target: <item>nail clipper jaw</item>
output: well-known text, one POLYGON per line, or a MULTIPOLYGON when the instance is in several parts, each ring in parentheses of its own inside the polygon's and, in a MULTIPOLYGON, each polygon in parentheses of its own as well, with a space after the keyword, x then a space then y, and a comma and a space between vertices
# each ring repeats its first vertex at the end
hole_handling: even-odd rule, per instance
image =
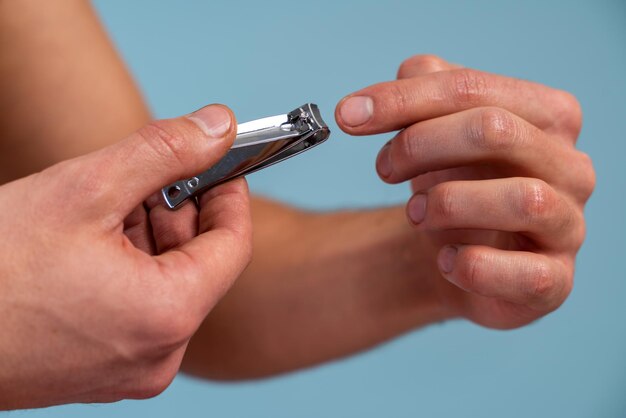
POLYGON ((289 119, 303 135, 309 132, 327 137, 330 132, 330 130, 321 117, 318 106, 314 104, 308 103, 294 110, 288 114, 289 119))

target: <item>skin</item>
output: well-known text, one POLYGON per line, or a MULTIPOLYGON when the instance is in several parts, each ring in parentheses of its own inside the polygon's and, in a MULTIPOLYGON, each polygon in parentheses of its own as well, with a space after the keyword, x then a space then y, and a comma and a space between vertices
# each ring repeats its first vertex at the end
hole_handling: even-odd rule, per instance
MULTIPOLYGON (((371 86, 349 95, 337 106, 336 119, 341 129, 355 136, 401 130, 381 152, 376 164, 382 180, 392 183, 410 181, 414 192, 406 207, 314 214, 256 197, 250 204, 254 229, 252 262, 226 295, 222 296, 246 261, 246 230, 233 230, 244 221, 247 207, 242 183, 232 182, 205 195, 199 208, 190 204, 175 212, 167 211, 151 193, 171 180, 199 171, 197 160, 164 177, 142 186, 122 200, 112 192, 104 199, 84 199, 68 206, 66 187, 89 196, 95 183, 110 191, 129 190, 128 177, 109 175, 127 159, 106 148, 99 160, 91 154, 1 187, 0 202, 15 212, 14 201, 34 200, 37 216, 24 216, 19 226, 5 225, 4 236, 21 236, 18 244, 4 243, 3 251, 19 261, 27 254, 45 254, 48 261, 67 256, 66 248, 99 250, 90 262, 47 263, 39 272, 29 263, 9 263, 0 275, 2 303, 8 309, 27 299, 19 316, 0 315, 6 338, 0 344, 0 351, 13 353, 12 367, 0 369, 0 388, 12 387, 20 403, 0 389, 0 405, 7 407, 39 406, 63 402, 102 401, 154 395, 167 386, 181 362, 184 371, 212 379, 257 378, 309 366, 364 350, 417 327, 452 318, 464 318, 491 328, 507 329, 526 325, 559 307, 572 288, 575 256, 584 238, 583 209, 596 181, 589 158, 574 148, 582 120, 579 104, 570 94, 538 84, 464 68, 434 56, 413 56, 400 65, 397 80, 371 86), (208 260, 224 274, 197 270, 190 274, 196 304, 165 314, 146 309, 139 315, 123 315, 143 307, 168 305, 177 293, 167 280, 179 274, 153 267, 165 255, 178 251, 223 224, 205 219, 219 219, 243 245, 231 247, 217 235, 200 260, 208 260), (47 327, 34 308, 50 304, 47 288, 32 292, 34 280, 43 276, 59 286, 57 303, 72 306, 78 320, 64 318, 58 327, 47 327), (74 361, 51 370, 33 363, 26 367, 19 354, 34 341, 60 343, 48 353, 39 352, 43 362, 69 353, 74 361), (129 324, 120 339, 123 349, 100 349, 105 355, 89 357, 92 332, 106 341, 116 341, 107 323, 129 324), (354 127, 347 123, 345 106, 354 96, 370 103, 371 117, 354 127), (153 282, 153 293, 112 291, 132 282, 129 270, 153 282), (162 341, 143 340, 142 349, 127 349, 128 335, 149 335, 158 323, 162 341), (35 376, 64 392, 30 395, 35 376), (55 245, 39 245, 35 235, 23 231, 55 230, 55 245), (132 259, 145 260, 145 271, 118 255, 134 247, 132 259), (25 335, 20 322, 36 329, 61 329, 54 339, 48 331, 25 335), (89 170, 97 181, 73 181, 84 167, 104 168, 89 170), (154 358, 167 358, 144 375, 133 368, 153 363, 154 358), (111 379, 102 387, 93 387, 95 371, 111 379), (67 370, 74 370, 79 381, 66 385, 67 370), (150 350, 154 347, 170 349, 161 357, 150 350), (114 353, 135 352, 123 362, 114 353), (124 207, 111 217, 111 207, 124 207), (85 282, 95 271, 100 278, 85 282), (207 287, 218 280, 218 290, 207 287), (98 292, 98 298, 81 297, 98 292)), ((62 5, 23 0, 6 12, 7 2, 0 2, 0 125, 4 180, 16 179, 61 160, 112 144, 147 122, 149 113, 88 5, 81 0, 66 0, 62 5)), ((140 153, 132 161, 146 170, 164 166, 140 153)), ((175 129, 181 142, 196 135, 175 129)), ((212 162, 225 151, 210 153, 212 162)))
MULTIPOLYGON (((336 116, 339 126, 350 134, 363 135, 401 130, 376 162, 380 173, 382 159, 391 157, 392 173, 381 178, 391 183, 411 180, 414 193, 406 208, 407 213, 418 194, 426 197, 426 213, 422 222, 405 221, 405 208, 328 214, 292 213, 287 218, 268 217, 265 224, 254 211, 255 239, 253 263, 207 319, 189 347, 186 364, 189 371, 206 377, 224 379, 259 377, 291 370, 347 355, 423 325, 452 318, 465 318, 489 328, 509 329, 528 324, 559 307, 572 289, 575 257, 584 237, 583 207, 595 184, 590 158, 573 148, 582 122, 579 104, 570 94, 536 84, 459 67, 434 56, 414 56, 400 65, 397 81, 376 84, 350 95, 337 106, 336 116), (372 97, 374 114, 369 122, 352 128, 341 119, 341 106, 350 96, 372 97), (456 251, 451 268, 442 269, 442 256, 450 247, 456 251), (281 249, 281 263, 272 262, 276 247, 281 249)), ((274 215, 281 208, 274 203, 274 215)))
POLYGON ((585 239, 583 209, 595 185, 595 175, 589 157, 574 148, 581 126, 581 111, 576 99, 568 93, 534 83, 452 66, 437 57, 417 56, 406 61, 399 69, 399 81, 372 86, 354 94, 373 97, 375 112, 369 123, 345 129, 352 134, 360 135, 403 128, 378 155, 377 167, 382 179, 392 184, 410 180, 414 194, 407 206, 409 217, 417 233, 423 233, 429 242, 433 260, 438 259, 439 272, 455 287, 446 286, 442 293, 448 308, 475 322, 492 328, 512 328, 526 324, 557 308, 572 290, 575 255, 585 239), (416 205, 426 206, 422 220, 411 219, 416 205), (450 260, 443 259, 446 252, 457 252, 450 260), (423 68, 434 67, 443 70, 427 73, 423 68), (390 168, 382 169, 384 160, 389 161, 390 168))
POLYGON ((189 340, 204 318, 249 263, 251 250, 251 222, 246 181, 241 179, 211 190, 199 199, 198 235, 181 245, 153 256, 131 239, 140 224, 132 221, 130 214, 160 185, 208 167, 225 155, 235 137, 234 119, 229 111, 219 106, 209 106, 189 117, 153 122, 114 145, 87 155, 62 162, 42 171, 0 187, 0 211, 11 221, 0 224, 0 233, 12 238, 0 242, 0 252, 6 256, 0 266, 0 313, 3 335, 0 345, 0 405, 4 410, 73 402, 101 402, 155 396, 167 387, 177 372, 189 340), (209 137, 197 123, 199 112, 205 117, 218 108, 229 124, 221 134, 209 137))

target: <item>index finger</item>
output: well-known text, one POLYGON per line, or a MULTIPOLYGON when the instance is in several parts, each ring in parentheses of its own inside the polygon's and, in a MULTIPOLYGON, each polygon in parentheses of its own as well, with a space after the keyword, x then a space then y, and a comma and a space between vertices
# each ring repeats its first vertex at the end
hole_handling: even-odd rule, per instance
POLYGON ((419 54, 411 57, 402 62, 397 73, 397 79, 403 79, 421 76, 431 73, 462 68, 460 65, 450 63, 438 56, 429 54, 419 54))
POLYGON ((338 125, 346 132, 353 135, 368 135, 398 130, 420 121, 447 115, 475 107, 490 106, 503 108, 515 114, 541 129, 548 131, 567 132, 569 137, 576 138, 580 129, 580 110, 577 101, 571 94, 533 82, 463 68, 431 73, 420 76, 375 84, 350 95, 345 98, 338 104, 335 114, 338 125))

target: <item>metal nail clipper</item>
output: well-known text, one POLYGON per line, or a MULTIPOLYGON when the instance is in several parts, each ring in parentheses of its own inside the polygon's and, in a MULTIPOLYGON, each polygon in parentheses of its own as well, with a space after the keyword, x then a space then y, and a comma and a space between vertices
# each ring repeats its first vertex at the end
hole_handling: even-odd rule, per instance
POLYGON ((193 177, 170 184, 162 189, 162 194, 166 203, 170 208, 175 209, 183 202, 214 186, 240 176, 244 176, 294 156, 323 142, 330 136, 330 130, 322 119, 317 105, 309 103, 295 109, 289 113, 260 119, 237 125, 237 136, 230 150, 220 161, 208 170, 193 177))

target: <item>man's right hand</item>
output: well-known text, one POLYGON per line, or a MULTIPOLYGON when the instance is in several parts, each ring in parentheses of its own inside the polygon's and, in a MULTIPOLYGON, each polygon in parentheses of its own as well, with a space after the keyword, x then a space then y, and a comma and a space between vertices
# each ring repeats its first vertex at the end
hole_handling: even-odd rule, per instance
POLYGON ((185 235, 185 240, 172 240, 172 234, 151 233, 149 219, 159 231, 178 230, 175 219, 184 219, 189 230, 189 218, 168 216, 161 207, 155 218, 143 210, 142 201, 166 184, 204 170, 219 160, 229 149, 236 134, 236 124, 231 112, 223 106, 211 105, 183 118, 153 122, 119 143, 94 153, 60 163, 41 172, 0 187, 1 236, 0 289, 0 409, 35 407, 72 402, 102 402, 154 396, 167 387, 177 372, 188 341, 205 317, 247 265, 251 254, 251 223, 246 183, 242 178, 214 188, 200 198, 195 238, 185 235))

